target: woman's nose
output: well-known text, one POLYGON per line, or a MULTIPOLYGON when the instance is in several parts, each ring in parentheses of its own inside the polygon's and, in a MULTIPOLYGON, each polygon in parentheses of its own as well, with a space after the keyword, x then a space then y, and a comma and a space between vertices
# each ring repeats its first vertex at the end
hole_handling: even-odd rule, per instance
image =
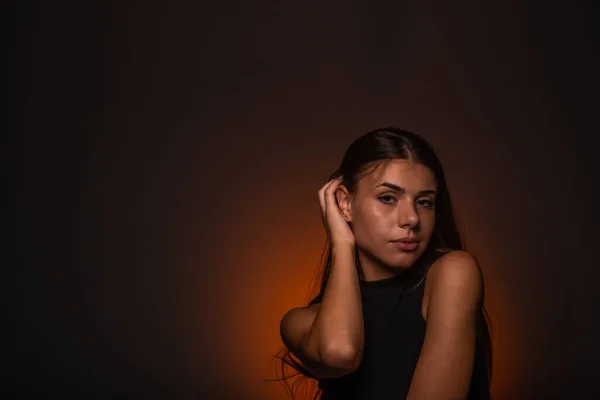
POLYGON ((406 226, 415 227, 419 222, 419 217, 412 202, 406 201, 400 205, 398 215, 398 225, 402 227, 406 226))

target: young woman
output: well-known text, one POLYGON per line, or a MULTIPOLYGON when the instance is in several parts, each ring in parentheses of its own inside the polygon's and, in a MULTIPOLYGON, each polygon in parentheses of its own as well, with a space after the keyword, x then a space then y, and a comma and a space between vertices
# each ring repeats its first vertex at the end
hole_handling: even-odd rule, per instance
POLYGON ((490 399, 491 343, 486 313, 483 307, 484 293, 482 275, 476 259, 465 250, 456 223, 442 166, 430 145, 421 136, 402 130, 389 128, 375 130, 359 138, 350 145, 339 168, 318 192, 323 220, 328 236, 319 292, 305 307, 292 308, 281 320, 280 333, 285 347, 278 359, 293 367, 306 377, 316 380, 319 389, 314 397, 324 400, 341 399, 395 400, 490 399))

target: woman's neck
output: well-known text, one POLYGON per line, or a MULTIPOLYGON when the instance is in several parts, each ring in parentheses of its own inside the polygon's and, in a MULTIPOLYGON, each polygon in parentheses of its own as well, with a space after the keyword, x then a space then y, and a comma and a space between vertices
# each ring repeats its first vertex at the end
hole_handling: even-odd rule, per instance
POLYGON ((357 251, 358 260, 362 273, 362 279, 366 281, 375 281, 390 278, 402 274, 411 267, 400 268, 388 266, 370 254, 365 252, 359 248, 357 251))

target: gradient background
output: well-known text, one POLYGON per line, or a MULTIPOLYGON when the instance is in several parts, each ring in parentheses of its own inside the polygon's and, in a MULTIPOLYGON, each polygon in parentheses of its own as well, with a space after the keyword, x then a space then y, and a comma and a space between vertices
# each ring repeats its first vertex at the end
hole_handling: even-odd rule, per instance
POLYGON ((393 125, 418 132, 431 141, 444 164, 457 211, 466 231, 469 249, 480 258, 486 281, 487 302, 495 327, 493 392, 497 399, 578 398, 575 394, 599 395, 598 261, 594 254, 598 222, 595 166, 599 80, 597 6, 577 2, 505 1, 495 5, 474 1, 279 2, 269 1, 208 3, 176 1, 43 2, 18 5, 15 80, 19 133, 16 150, 16 249, 19 262, 8 305, 14 319, 5 330, 14 335, 2 357, 4 386, 16 398, 67 396, 82 398, 284 399, 280 384, 260 381, 274 374, 268 363, 280 347, 279 320, 290 307, 303 305, 325 242, 316 194, 354 139, 377 127, 393 125))

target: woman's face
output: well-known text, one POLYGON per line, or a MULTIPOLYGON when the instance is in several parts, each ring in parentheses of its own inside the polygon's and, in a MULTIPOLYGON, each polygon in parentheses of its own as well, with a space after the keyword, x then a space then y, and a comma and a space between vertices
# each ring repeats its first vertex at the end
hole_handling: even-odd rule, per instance
POLYGON ((380 166, 363 177, 358 183, 357 188, 351 201, 349 212, 356 243, 359 249, 389 267, 403 269, 410 267, 425 250, 433 233, 435 221, 436 181, 432 171, 424 165, 399 159, 380 166), (407 238, 416 242, 410 243, 397 240, 407 238))

